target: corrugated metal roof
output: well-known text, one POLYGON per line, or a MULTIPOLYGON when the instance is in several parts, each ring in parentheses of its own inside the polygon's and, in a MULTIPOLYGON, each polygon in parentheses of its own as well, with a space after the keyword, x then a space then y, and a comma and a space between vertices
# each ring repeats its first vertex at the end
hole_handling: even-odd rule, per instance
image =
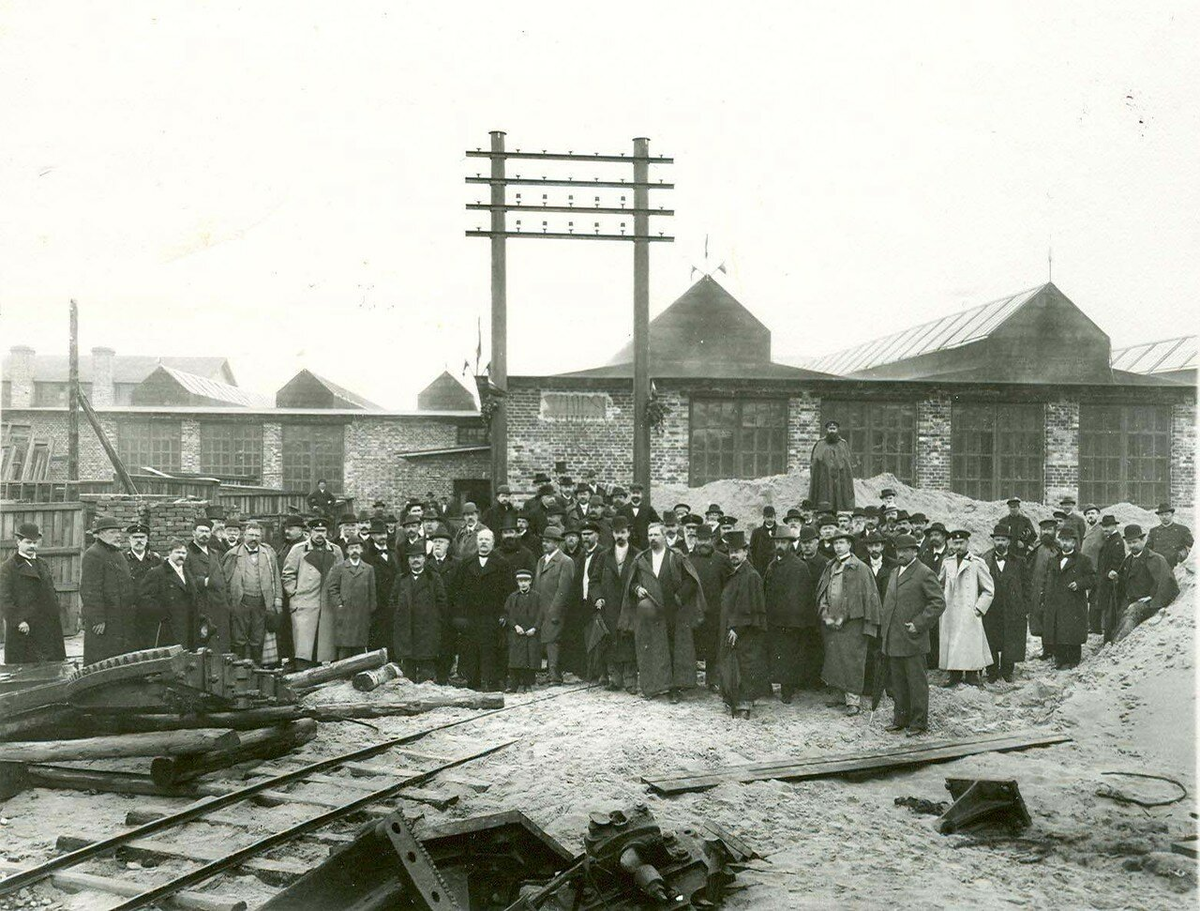
POLYGON ((1142 374, 1164 373, 1197 368, 1197 336, 1190 335, 1169 339, 1156 341, 1113 350, 1111 364, 1113 369, 1142 374))
POLYGON ((247 390, 164 365, 160 368, 176 381, 189 393, 215 400, 248 407, 263 407, 272 404, 266 397, 247 390))
POLYGON ((974 307, 830 354, 808 360, 804 365, 808 369, 836 375, 848 375, 884 364, 917 357, 934 351, 958 347, 985 338, 1047 286, 1039 286, 974 307))
POLYGON ((336 397, 365 409, 375 411, 383 410, 380 406, 310 370, 307 371, 336 397))

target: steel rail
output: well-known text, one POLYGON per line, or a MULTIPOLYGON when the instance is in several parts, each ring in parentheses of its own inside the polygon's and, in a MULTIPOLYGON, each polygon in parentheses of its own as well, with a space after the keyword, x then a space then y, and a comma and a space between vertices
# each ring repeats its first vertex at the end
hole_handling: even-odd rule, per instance
POLYGON ((435 733, 511 710, 594 688, 594 684, 537 697, 517 705, 503 707, 385 741, 344 754, 315 762, 296 770, 282 774, 188 807, 180 811, 51 859, 39 865, 0 880, 0 895, 4 895, 38 881, 57 871, 70 867, 122 846, 125 842, 183 824, 216 810, 250 798, 264 791, 272 790, 346 763, 372 757, 395 747, 414 742, 435 733))
POLYGON ((386 799, 405 789, 422 783, 442 771, 491 754, 518 741, 512 740, 486 749, 474 754, 453 760, 433 769, 393 784, 281 831, 265 837, 247 846, 238 849, 218 860, 207 863, 197 869, 161 884, 108 910, 110 911, 132 911, 155 903, 191 885, 205 881, 246 860, 337 820, 369 805, 386 799))
MULTIPOLYGON (((546 152, 536 153, 516 151, 487 151, 479 149, 464 153, 471 158, 489 158, 498 157, 507 159, 522 160, 582 161, 595 162, 629 164, 637 160, 635 156, 624 154, 613 155, 596 153, 592 154, 570 152, 566 153, 552 153, 546 152)), ((674 164, 674 157, 648 157, 641 159, 649 164, 674 164)))

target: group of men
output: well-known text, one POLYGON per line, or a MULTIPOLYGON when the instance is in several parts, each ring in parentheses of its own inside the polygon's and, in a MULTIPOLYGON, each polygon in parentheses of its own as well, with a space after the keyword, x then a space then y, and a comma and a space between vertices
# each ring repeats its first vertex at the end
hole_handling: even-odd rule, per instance
MULTIPOLYGON (((190 540, 169 541, 161 556, 148 548, 149 528, 100 517, 85 555, 80 583, 86 663, 131 650, 174 643, 234 652, 266 666, 323 661, 385 646, 411 679, 447 682, 455 672, 477 690, 528 688, 545 660, 550 683, 561 684, 566 673, 632 693, 678 699, 698 683, 698 661, 736 716, 748 717, 755 699, 778 692, 789 703, 800 689, 834 688, 832 707, 857 715, 863 696, 889 690, 895 702, 894 729, 919 734, 928 728, 927 667, 944 669, 946 686, 1012 679, 1031 631, 1042 640, 1042 657, 1072 668, 1090 631, 1114 642, 1171 600, 1177 591, 1172 570, 1193 543, 1167 503, 1158 508, 1160 525, 1148 532, 1066 498, 1037 531, 1014 496, 982 555, 970 551, 969 533, 900 509, 894 490, 883 490, 880 504, 863 508, 806 500, 779 519, 771 505, 749 535, 715 503, 700 516, 685 502, 659 516, 639 485, 600 487, 591 474, 579 483, 542 474, 535 477, 536 494, 518 508, 504 485, 484 512, 466 502, 452 531, 445 501, 409 501, 397 517, 376 501, 373 513, 286 517, 273 545, 258 522, 238 523, 212 508, 196 519, 190 540)), ((56 659, 63 649, 53 582, 36 554, 40 531, 27 524, 17 531, 17 552, 0 568, 9 662, 56 659)))

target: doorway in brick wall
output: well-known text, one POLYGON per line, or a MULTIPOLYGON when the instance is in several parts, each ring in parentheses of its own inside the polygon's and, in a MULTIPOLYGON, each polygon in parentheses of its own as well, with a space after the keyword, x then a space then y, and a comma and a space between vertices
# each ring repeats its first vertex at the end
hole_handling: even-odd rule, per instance
POLYGON ((482 513, 492 502, 491 483, 486 479, 454 479, 453 484, 453 500, 457 514, 461 514, 461 509, 464 503, 473 501, 482 513))

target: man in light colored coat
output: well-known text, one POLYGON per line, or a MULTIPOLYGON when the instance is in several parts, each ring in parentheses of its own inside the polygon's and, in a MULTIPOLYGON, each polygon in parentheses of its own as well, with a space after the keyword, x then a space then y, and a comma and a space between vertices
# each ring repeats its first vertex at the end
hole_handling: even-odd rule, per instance
POLYGON ((227 584, 230 608, 231 642, 232 650, 243 658, 250 658, 261 665, 266 629, 266 615, 268 611, 278 614, 282 611, 283 590, 277 556, 270 545, 262 543, 263 530, 259 522, 249 521, 244 527, 241 542, 227 551, 221 558, 222 568, 227 584))
POLYGON ((559 549, 564 536, 557 526, 549 525, 543 534, 543 556, 539 559, 535 568, 533 587, 538 594, 545 613, 540 628, 541 640, 545 647, 551 681, 555 686, 563 683, 562 672, 559 662, 561 635, 568 605, 574 585, 575 563, 559 549))
POLYGON ((287 556, 282 573, 282 584, 289 597, 296 659, 300 661, 315 662, 334 660, 336 656, 336 639, 333 617, 323 617, 322 594, 325 581, 332 567, 343 560, 342 550, 327 541, 328 519, 317 517, 310 521, 310 538, 293 546, 287 556))
POLYGON ((978 673, 994 662, 987 642, 983 618, 991 605, 994 594, 994 582, 983 559, 968 550, 969 531, 960 529, 951 532, 948 540, 949 552, 940 571, 946 607, 940 621, 939 640, 939 667, 950 672, 944 687, 953 687, 966 680, 970 685, 983 686, 978 673))

